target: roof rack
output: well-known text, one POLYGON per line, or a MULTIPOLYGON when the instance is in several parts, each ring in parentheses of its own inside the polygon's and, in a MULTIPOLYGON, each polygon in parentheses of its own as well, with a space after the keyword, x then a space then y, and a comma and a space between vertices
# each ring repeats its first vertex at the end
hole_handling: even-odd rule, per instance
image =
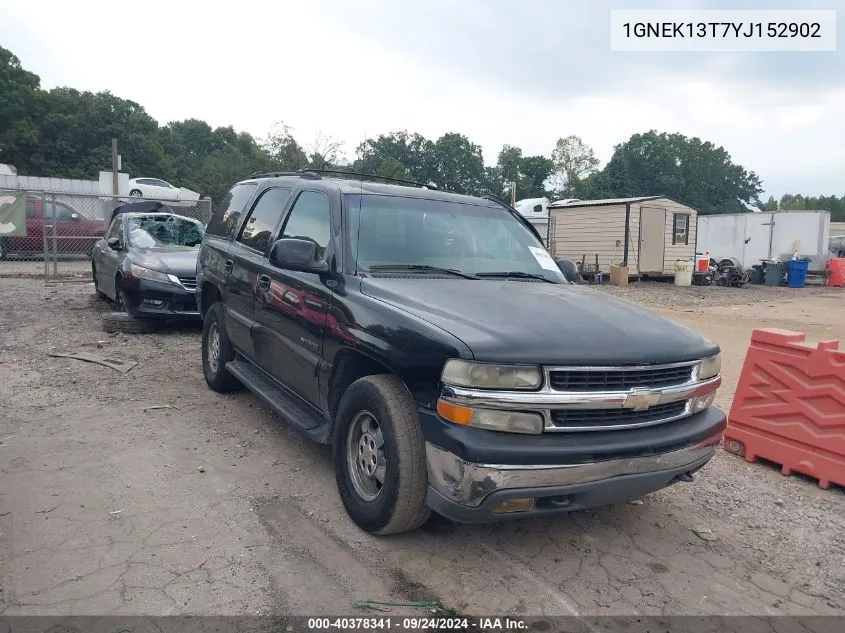
POLYGON ((486 194, 481 198, 495 202, 501 206, 525 226, 543 243, 543 240, 536 228, 536 227, 523 216, 512 206, 494 194, 486 194))
POLYGON ((428 189, 438 190, 438 187, 432 183, 425 184, 414 181, 351 171, 343 170, 313 169, 304 169, 297 173, 306 174, 311 174, 318 176, 321 174, 329 174, 345 176, 353 176, 358 179, 363 180, 380 180, 407 185, 415 186, 428 189))
POLYGON ((314 180, 318 180, 322 178, 321 174, 345 176, 351 176, 361 180, 384 181, 434 190, 440 190, 434 183, 425 184, 414 181, 351 171, 339 170, 317 169, 300 169, 294 172, 255 172, 247 176, 247 179, 264 178, 270 178, 288 176, 294 176, 314 180))
POLYGON ((251 174, 245 179, 260 178, 269 178, 287 176, 296 176, 301 175, 297 172, 255 172, 251 174))

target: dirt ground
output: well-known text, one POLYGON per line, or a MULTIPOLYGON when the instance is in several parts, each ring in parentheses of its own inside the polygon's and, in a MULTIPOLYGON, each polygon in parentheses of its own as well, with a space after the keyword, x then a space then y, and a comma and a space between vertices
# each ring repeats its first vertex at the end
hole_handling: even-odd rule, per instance
MULTIPOLYGON (((436 600, 471 615, 552 615, 845 614, 845 495, 841 489, 820 490, 809 478, 782 476, 774 465, 752 464, 722 452, 689 484, 680 484, 633 503, 563 516, 476 527, 462 526, 437 518, 416 533, 387 538, 370 537, 348 521, 336 492, 329 451, 311 444, 266 411, 250 393, 222 396, 207 390, 200 367, 200 329, 186 326, 150 335, 107 335, 101 331, 100 314, 109 308, 92 297, 90 283, 47 287, 37 279, 0 279, 0 615, 187 614, 351 614, 354 599, 436 600), (48 354, 90 350, 138 363, 129 373, 48 354)), ((704 333, 722 346, 725 383, 717 403, 729 407, 751 330, 759 325, 806 331, 810 339, 845 339, 845 292, 834 289, 745 288, 741 290, 645 284, 607 291, 644 304, 704 333)))

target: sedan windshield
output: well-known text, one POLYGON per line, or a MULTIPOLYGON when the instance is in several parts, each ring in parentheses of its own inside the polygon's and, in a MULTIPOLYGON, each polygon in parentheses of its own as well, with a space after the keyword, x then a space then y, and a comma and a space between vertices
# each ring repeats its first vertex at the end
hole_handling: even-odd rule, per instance
POLYGON ((147 248, 163 246, 181 246, 198 247, 202 240, 204 231, 201 224, 192 220, 175 216, 137 216, 127 218, 129 238, 131 245, 141 248, 147 248))
POLYGON ((565 279, 548 252, 530 231, 503 208, 439 200, 365 194, 348 194, 344 196, 348 219, 349 243, 358 272, 388 272, 404 270, 416 274, 435 274, 474 278, 516 278, 563 283, 565 279))

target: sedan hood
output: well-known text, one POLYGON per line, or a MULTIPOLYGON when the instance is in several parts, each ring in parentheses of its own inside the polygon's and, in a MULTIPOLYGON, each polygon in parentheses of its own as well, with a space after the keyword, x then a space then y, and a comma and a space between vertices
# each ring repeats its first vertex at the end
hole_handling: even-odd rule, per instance
POLYGON ((196 268, 199 249, 195 247, 179 246, 161 246, 163 247, 140 248, 132 249, 130 259, 134 264, 180 277, 194 277, 196 273, 196 268))
POLYGON ((458 337, 469 347, 477 360, 496 362, 519 362, 545 364, 615 365, 678 362, 702 358, 717 353, 718 347, 694 331, 645 309, 610 296, 602 291, 571 285, 516 281, 373 278, 364 278, 361 287, 363 293, 425 320, 458 337))

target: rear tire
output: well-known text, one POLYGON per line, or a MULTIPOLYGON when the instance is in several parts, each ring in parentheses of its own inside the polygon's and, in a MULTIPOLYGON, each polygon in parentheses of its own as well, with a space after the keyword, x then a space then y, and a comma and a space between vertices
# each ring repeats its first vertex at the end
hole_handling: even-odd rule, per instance
POLYGON ((399 378, 392 374, 365 376, 354 382, 343 395, 339 404, 334 431, 333 450, 336 481, 343 505, 351 519, 365 531, 379 535, 397 534, 414 530, 426 522, 431 513, 426 501, 428 486, 424 442, 413 397, 399 378))
POLYGON ((124 312, 113 312, 104 314, 102 318, 103 330, 110 333, 131 333, 135 334, 144 333, 151 333, 158 330, 158 323, 154 320, 145 319, 134 317, 124 312))
POLYGON ((222 302, 216 302, 208 309, 203 320, 202 355, 203 370, 207 384, 213 390, 219 393, 226 393, 242 389, 242 385, 225 367, 226 363, 235 359, 234 349, 229 341, 225 326, 225 310, 222 302))

